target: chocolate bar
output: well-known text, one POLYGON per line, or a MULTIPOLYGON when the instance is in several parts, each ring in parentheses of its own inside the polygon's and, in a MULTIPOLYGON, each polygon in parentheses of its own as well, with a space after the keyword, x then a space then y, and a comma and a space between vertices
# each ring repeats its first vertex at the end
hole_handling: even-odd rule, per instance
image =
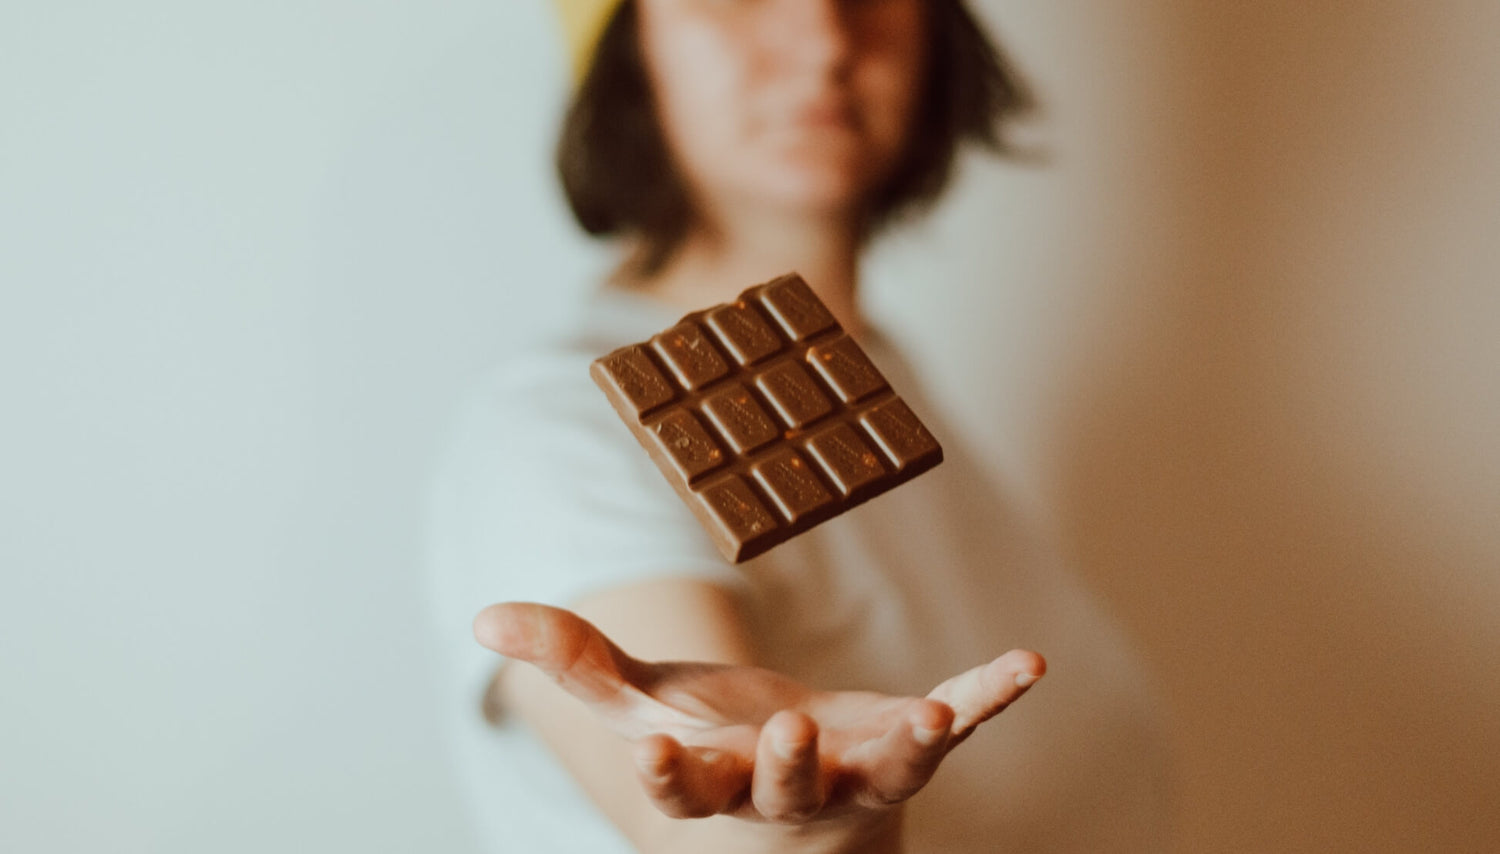
POLYGON ((693 313, 647 341, 618 349, 592 362, 590 375, 730 563, 742 562, 939 464, 942 448, 802 278, 792 273, 744 291, 737 300, 693 313))

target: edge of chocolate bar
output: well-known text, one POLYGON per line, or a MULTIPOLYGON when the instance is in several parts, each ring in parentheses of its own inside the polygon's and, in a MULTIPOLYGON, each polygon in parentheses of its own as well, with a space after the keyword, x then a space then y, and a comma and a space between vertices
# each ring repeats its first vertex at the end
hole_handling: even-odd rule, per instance
POLYGON ((735 300, 690 313, 650 339, 616 349, 590 363, 590 376, 728 561, 741 563, 938 465, 944 459, 941 446, 801 277, 793 273, 747 289, 735 300))

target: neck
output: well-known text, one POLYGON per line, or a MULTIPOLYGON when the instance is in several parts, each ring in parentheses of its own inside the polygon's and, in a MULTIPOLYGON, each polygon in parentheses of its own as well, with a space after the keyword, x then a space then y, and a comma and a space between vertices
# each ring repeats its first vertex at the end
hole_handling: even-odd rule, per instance
POLYGON ((779 220, 774 222, 738 223, 736 229, 698 230, 688 237, 662 270, 633 284, 646 296, 687 312, 732 299, 746 288, 788 272, 799 272, 848 331, 857 332, 860 326, 856 297, 860 235, 842 223, 779 220))

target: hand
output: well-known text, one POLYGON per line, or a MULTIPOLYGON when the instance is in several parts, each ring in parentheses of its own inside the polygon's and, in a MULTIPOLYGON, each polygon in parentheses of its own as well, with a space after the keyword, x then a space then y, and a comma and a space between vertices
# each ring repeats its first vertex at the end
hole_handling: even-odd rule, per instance
POLYGON ((876 814, 911 797, 927 783, 948 751, 1012 702, 1045 672, 1045 661, 1034 652, 1017 650, 941 683, 924 698, 864 692, 814 690, 782 674, 756 667, 683 662, 645 662, 631 658, 588 622, 570 612, 538 604, 506 603, 488 607, 475 618, 474 633, 481 644, 503 655, 533 664, 569 693, 583 701, 605 725, 633 743, 638 780, 655 807, 669 816, 683 818, 723 814, 754 820, 797 824, 861 813, 876 814))

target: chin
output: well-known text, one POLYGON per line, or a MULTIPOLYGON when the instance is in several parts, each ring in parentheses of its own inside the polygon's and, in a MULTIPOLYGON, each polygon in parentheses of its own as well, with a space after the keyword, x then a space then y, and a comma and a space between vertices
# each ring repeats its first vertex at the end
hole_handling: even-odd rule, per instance
POLYGON ((864 170, 850 168, 845 164, 835 165, 802 163, 785 165, 773 173, 753 178, 747 183, 751 190, 776 207, 806 215, 842 215, 857 208, 868 192, 872 177, 864 170))

